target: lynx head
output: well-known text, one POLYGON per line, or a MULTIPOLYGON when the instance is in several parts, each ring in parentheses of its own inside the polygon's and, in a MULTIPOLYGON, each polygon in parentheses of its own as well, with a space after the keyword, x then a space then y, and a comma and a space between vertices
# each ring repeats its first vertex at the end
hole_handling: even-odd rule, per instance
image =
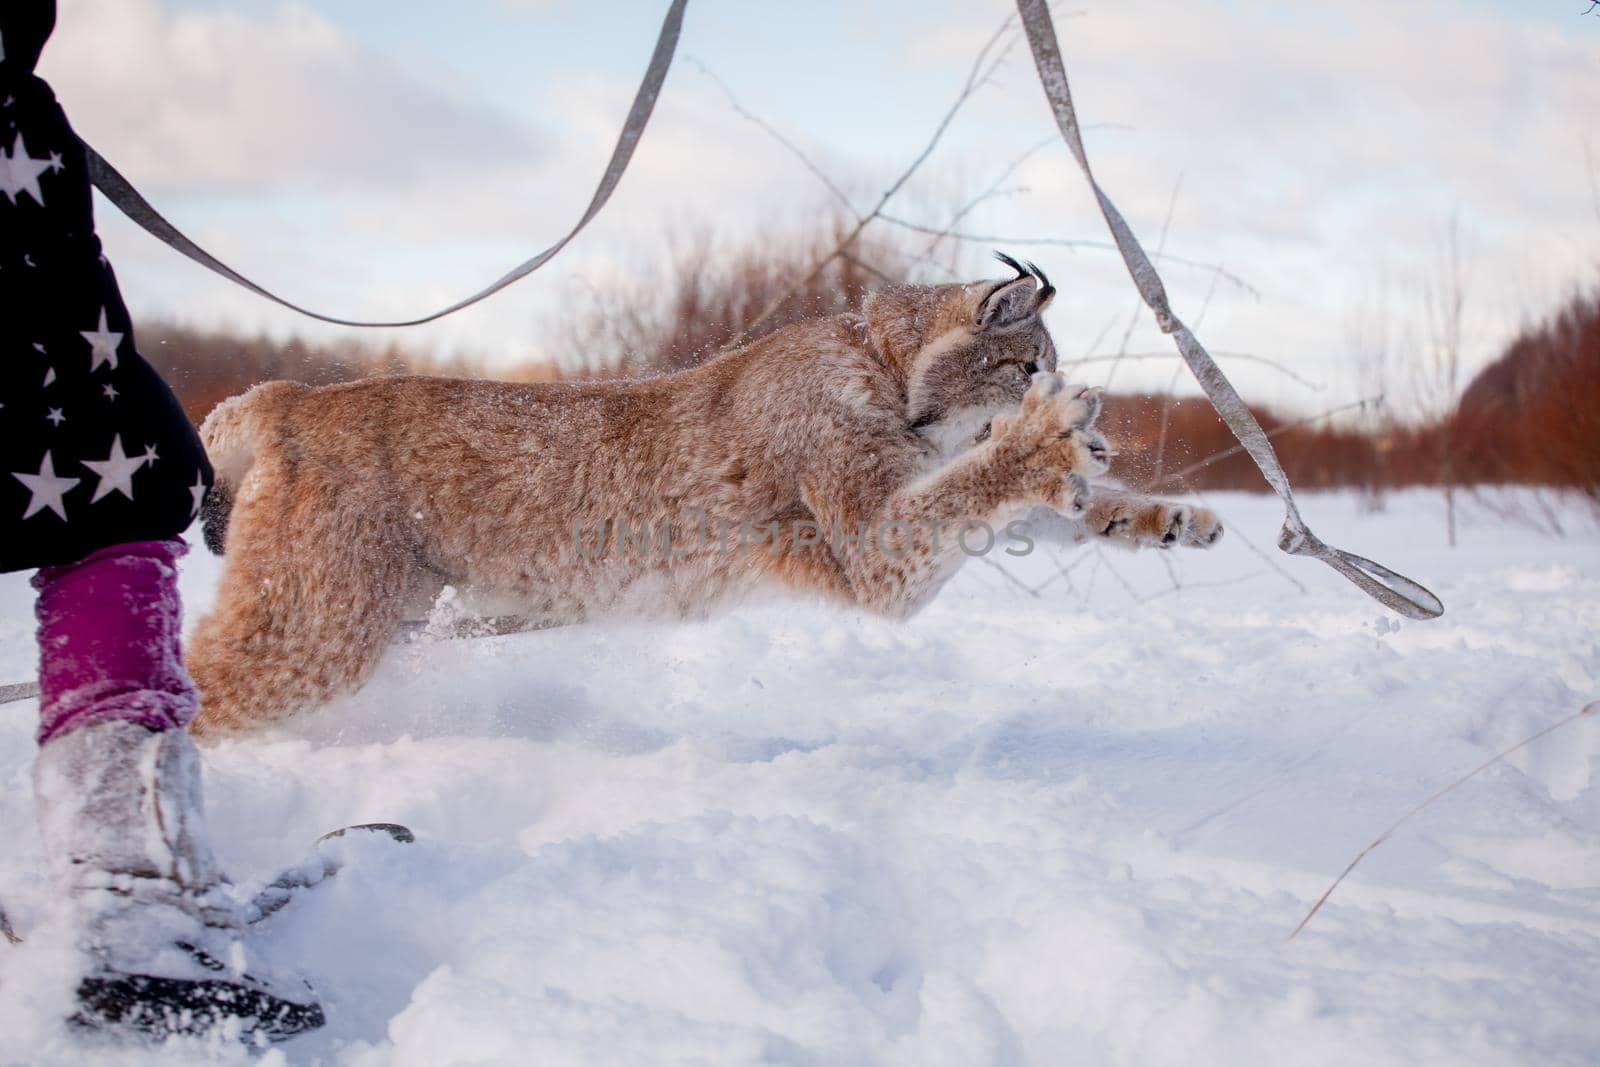
POLYGON ((1010 280, 932 286, 908 285, 879 290, 868 299, 864 309, 870 335, 885 360, 903 375, 906 385, 908 423, 948 453, 980 441, 992 416, 1018 406, 1035 372, 1055 370, 1057 361, 1054 345, 1039 316, 1056 292, 1040 269, 997 252, 997 258, 1017 272, 1010 280))

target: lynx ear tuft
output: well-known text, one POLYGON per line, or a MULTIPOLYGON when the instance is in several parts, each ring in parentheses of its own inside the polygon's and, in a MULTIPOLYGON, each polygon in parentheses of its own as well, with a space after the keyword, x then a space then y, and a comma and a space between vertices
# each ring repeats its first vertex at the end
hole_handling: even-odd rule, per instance
POLYGON ((1031 262, 1024 264, 998 250, 994 257, 1017 272, 1015 278, 993 284, 979 304, 975 319, 980 329, 1002 329, 1019 324, 1039 314, 1054 296, 1056 291, 1041 270, 1031 262))

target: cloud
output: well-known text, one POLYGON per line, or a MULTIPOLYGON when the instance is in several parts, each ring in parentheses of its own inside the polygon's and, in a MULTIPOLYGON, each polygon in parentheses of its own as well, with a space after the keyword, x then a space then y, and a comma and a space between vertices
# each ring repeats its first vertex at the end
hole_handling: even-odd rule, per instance
POLYGON ((65 7, 40 66, 83 136, 132 177, 156 192, 222 195, 290 188, 324 188, 350 184, 395 189, 469 166, 525 159, 539 151, 541 140, 530 123, 453 91, 372 51, 301 3, 280 3, 264 10, 176 10, 155 0, 81 0, 65 7))

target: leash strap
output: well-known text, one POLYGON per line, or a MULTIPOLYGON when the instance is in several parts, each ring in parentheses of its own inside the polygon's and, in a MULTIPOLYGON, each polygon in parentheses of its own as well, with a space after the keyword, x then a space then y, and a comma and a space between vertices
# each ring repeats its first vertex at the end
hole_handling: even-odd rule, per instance
POLYGON ((482 290, 445 308, 418 318, 399 321, 358 321, 318 313, 288 301, 238 273, 204 250, 158 212, 124 177, 93 148, 84 142, 90 180, 112 203, 137 224, 190 259, 262 297, 314 319, 343 326, 366 327, 405 327, 431 322, 479 302, 534 272, 560 252, 601 210, 617 186, 646 127, 672 61, 678 41, 687 0, 672 0, 657 40, 652 58, 631 106, 610 160, 587 208, 575 226, 555 244, 517 266, 482 290))
POLYGON ((1306 525, 1298 510, 1289 480, 1265 432, 1202 344, 1171 309, 1161 277, 1122 215, 1095 179, 1081 137, 1058 41, 1046 0, 1017 0, 1017 5, 1043 87, 1063 137, 1094 192, 1115 243, 1145 303, 1151 308, 1162 331, 1173 336, 1180 352, 1213 405, 1285 505, 1285 520, 1277 542, 1281 551, 1321 560, 1383 605, 1410 619, 1431 619, 1443 614, 1443 604, 1433 593, 1419 583, 1373 561, 1323 543, 1306 525))

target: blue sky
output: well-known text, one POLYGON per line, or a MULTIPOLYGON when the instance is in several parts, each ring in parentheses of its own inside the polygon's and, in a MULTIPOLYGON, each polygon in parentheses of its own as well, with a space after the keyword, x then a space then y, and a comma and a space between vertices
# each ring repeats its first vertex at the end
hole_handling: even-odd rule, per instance
MULTIPOLYGON (((1171 207, 1168 252, 1224 265, 1259 288, 1259 300, 1192 268, 1168 269, 1175 302, 1213 348, 1280 358, 1328 388, 1317 394, 1251 363, 1230 368, 1250 396, 1327 408, 1357 392, 1352 350, 1386 332, 1395 351, 1426 348, 1425 289, 1438 276, 1442 238, 1456 218, 1467 254, 1469 363, 1486 360, 1519 323, 1595 277, 1600 230, 1583 143, 1600 159, 1600 17, 1583 17, 1583 0, 1273 3, 1080 0, 1057 11, 1074 87, 1100 178, 1151 245, 1171 207)), ((293 299, 342 315, 410 315, 462 296, 560 235, 583 208, 649 52, 665 3, 487 0, 442 5, 354 0, 230 3, 189 0, 78 0, 65 6, 43 66, 81 132, 214 252, 293 299)), ((589 289, 661 264, 671 234, 703 225, 726 241, 797 234, 828 211, 827 193, 754 126, 735 115, 694 56, 815 157, 864 205, 914 155, 953 96, 979 46, 1011 10, 1005 1, 790 4, 692 0, 678 60, 634 166, 608 211, 560 260, 487 305, 396 339, 425 349, 478 351, 504 360, 589 357, 559 350, 549 326, 589 289)), ((971 104, 897 208, 905 216, 936 223, 1052 128, 1022 46, 971 104)), ((322 337, 335 334, 216 281, 102 210, 102 230, 136 313, 322 337)), ((1135 300, 1118 263, 1099 253, 1027 248, 1063 290, 1050 322, 1064 351, 1099 354, 1119 348, 1135 300)), ((1104 237, 1065 149, 1051 145, 1018 170, 1019 193, 989 202, 968 221, 972 230, 1015 236, 1104 237)), ((1173 365, 1148 362, 1119 368, 1119 384, 1166 385, 1173 365)), ((1130 350, 1158 351, 1164 342, 1145 319, 1132 327, 1130 350)), ((991 274, 987 248, 969 248, 956 271, 991 274)))

